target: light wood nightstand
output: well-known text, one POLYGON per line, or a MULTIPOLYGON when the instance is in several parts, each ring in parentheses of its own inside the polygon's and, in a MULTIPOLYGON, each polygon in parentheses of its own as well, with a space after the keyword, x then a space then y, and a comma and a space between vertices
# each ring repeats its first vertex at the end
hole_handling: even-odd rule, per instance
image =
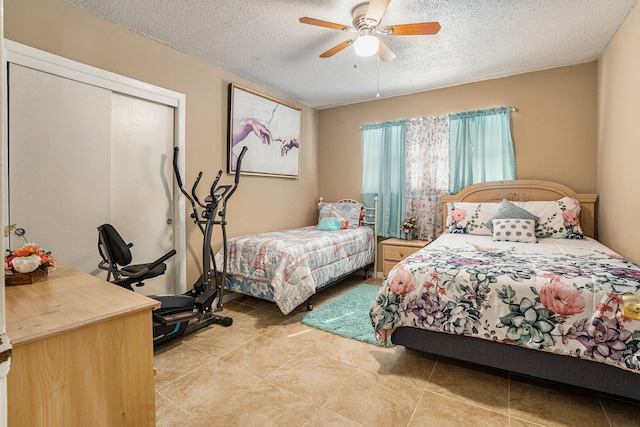
POLYGON ((427 241, 417 240, 406 240, 394 238, 390 238, 381 242, 383 250, 383 276, 386 276, 393 267, 400 261, 431 243, 427 241))

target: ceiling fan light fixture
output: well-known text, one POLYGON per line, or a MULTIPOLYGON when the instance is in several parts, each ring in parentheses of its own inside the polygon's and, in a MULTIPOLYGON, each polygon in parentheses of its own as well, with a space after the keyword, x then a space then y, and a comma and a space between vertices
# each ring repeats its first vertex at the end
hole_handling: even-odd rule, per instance
POLYGON ((371 56, 377 53, 379 46, 380 42, 378 38, 368 34, 359 36, 354 43, 354 48, 357 55, 364 57, 371 56))

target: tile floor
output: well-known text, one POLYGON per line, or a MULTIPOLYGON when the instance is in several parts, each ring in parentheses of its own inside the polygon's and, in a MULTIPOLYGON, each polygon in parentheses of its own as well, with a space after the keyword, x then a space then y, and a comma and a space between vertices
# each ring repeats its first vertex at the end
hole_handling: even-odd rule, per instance
MULTIPOLYGON (((385 349, 304 326, 299 320, 307 313, 305 305, 285 317, 274 304, 248 297, 242 297, 225 304, 224 314, 235 319, 232 327, 213 326, 156 351, 155 358, 156 413, 159 426, 406 426, 640 426, 640 403, 617 400, 576 389, 538 381, 504 372, 461 363, 397 347, 385 349)), ((363 282, 360 276, 354 276, 314 296, 315 307, 363 282)), ((369 279, 368 283, 381 282, 369 279)))

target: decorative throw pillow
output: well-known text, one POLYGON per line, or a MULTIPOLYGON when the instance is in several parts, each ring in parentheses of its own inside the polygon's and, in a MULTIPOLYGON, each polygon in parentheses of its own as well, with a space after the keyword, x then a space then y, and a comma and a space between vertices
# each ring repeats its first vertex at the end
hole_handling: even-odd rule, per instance
POLYGON ((339 230, 346 227, 341 226, 348 221, 347 220, 343 220, 336 218, 325 218, 321 220, 318 225, 316 229, 323 231, 334 231, 339 230))
POLYGON ((447 211, 446 232, 457 234, 492 235, 492 231, 486 224, 498 209, 500 203, 483 203, 461 202, 449 202, 447 205, 447 211))
POLYGON ((496 241, 522 242, 527 243, 536 243, 537 241, 535 234, 535 221, 530 219, 492 219, 493 227, 493 240, 496 241))
POLYGON ((486 222, 487 227, 493 231, 493 225, 492 220, 497 219, 526 219, 536 221, 538 221, 539 217, 505 199, 503 199, 496 213, 492 216, 490 220, 486 222))
POLYGON ((326 218, 346 219, 348 222, 348 228, 358 228, 362 205, 361 203, 321 203, 319 206, 319 223, 326 218))
POLYGON ((579 222, 581 208, 579 202, 571 197, 565 197, 556 201, 542 201, 520 202, 513 202, 518 206, 539 217, 539 219, 536 224, 536 236, 539 238, 554 238, 583 239, 584 235, 579 222))

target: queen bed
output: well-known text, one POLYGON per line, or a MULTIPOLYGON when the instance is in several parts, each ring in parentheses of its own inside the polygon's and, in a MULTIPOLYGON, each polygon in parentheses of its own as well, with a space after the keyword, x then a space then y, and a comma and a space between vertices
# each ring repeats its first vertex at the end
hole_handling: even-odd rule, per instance
POLYGON ((469 186, 456 195, 443 197, 445 233, 428 246, 402 261, 389 272, 371 309, 370 317, 380 343, 392 342, 413 349, 620 396, 640 400, 640 321, 625 311, 623 297, 640 294, 640 267, 628 261, 595 240, 596 194, 578 194, 563 185, 545 181, 520 180, 484 183, 469 186))
MULTIPOLYGON (((315 293, 362 269, 366 278, 370 267, 376 270, 376 257, 377 198, 373 207, 368 207, 352 199, 342 199, 335 203, 326 203, 320 198, 318 225, 280 231, 246 235, 229 239, 227 247, 228 252, 226 290, 275 302, 283 313, 287 314, 306 301, 308 310, 312 310, 311 298, 315 293)), ((223 253, 221 248, 216 255, 216 265, 222 265, 223 253)))

